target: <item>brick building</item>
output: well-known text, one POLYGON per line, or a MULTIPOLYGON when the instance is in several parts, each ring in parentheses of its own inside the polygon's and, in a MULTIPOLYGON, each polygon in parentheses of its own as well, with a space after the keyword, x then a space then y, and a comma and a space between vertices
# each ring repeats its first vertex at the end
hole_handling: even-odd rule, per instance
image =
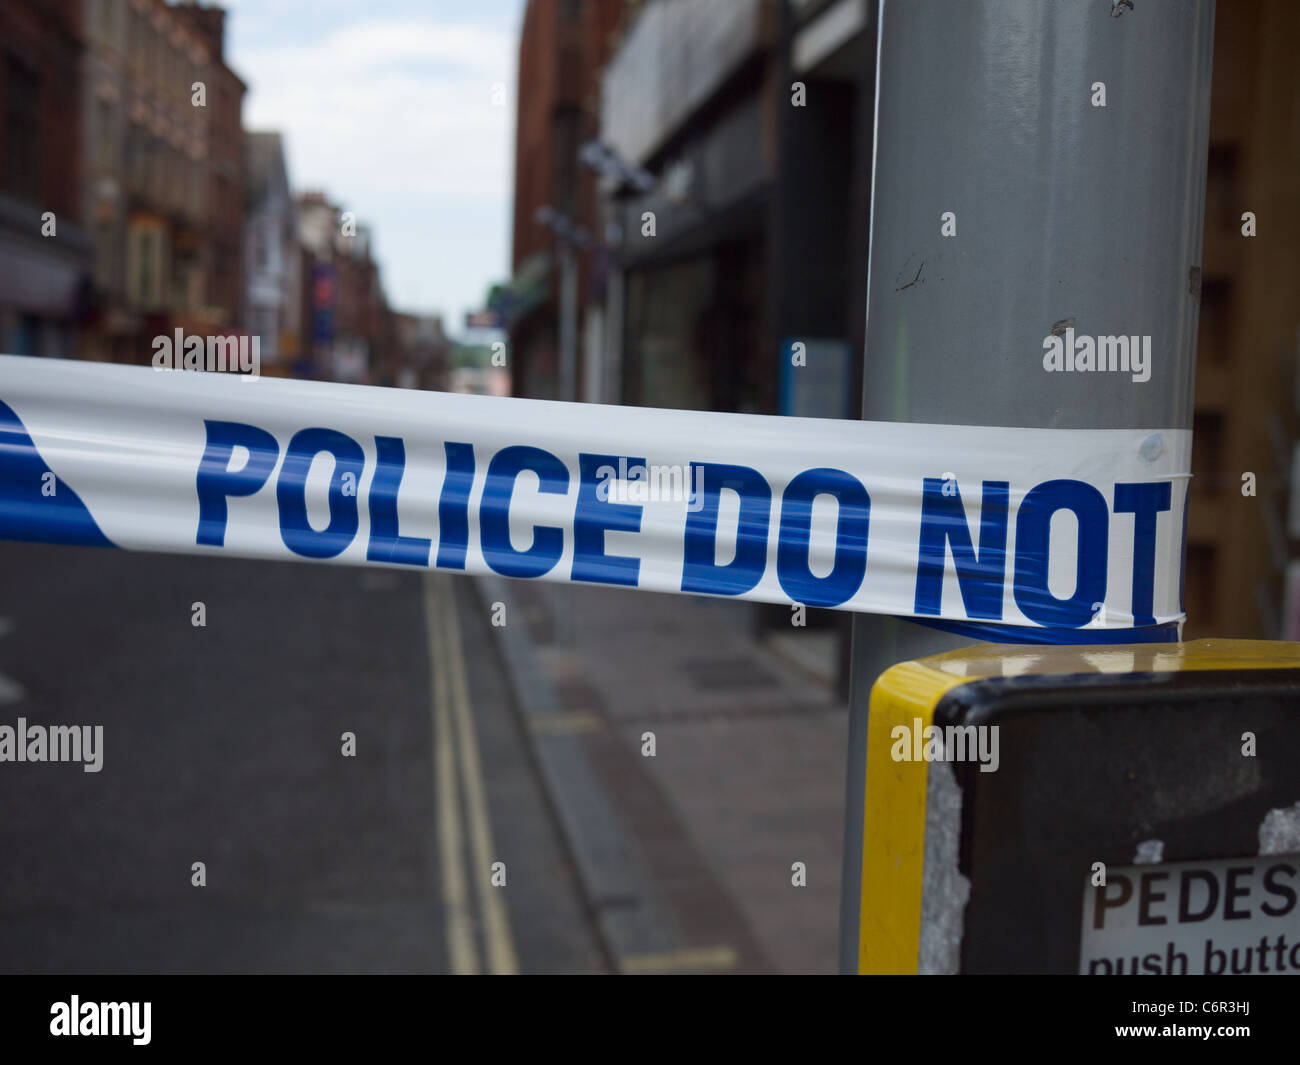
POLYGON ((1209 157, 1195 402, 1192 486, 1187 530, 1186 635, 1300 639, 1300 482, 1300 315, 1295 306, 1300 272, 1300 203, 1296 176, 1300 171, 1300 8, 1289 0, 1234 0, 1216 7, 1209 157), (1244 235, 1247 211, 1254 217, 1254 236, 1244 235), (1254 475, 1254 495, 1242 478, 1254 475))
POLYGON ((177 327, 200 334, 228 331, 239 325, 241 311, 240 268, 243 234, 242 132, 239 127, 244 86, 222 60, 223 12, 218 8, 166 4, 161 0, 87 0, 87 71, 84 95, 85 204, 95 244, 94 282, 82 348, 85 357, 131 362, 148 361, 151 337, 177 327))
POLYGON ((301 193, 296 200, 302 256, 303 350, 296 372, 302 375, 355 383, 391 385, 399 383, 402 369, 397 321, 387 301, 378 264, 373 260, 371 231, 365 224, 358 224, 317 189, 301 193))
POLYGON ((82 55, 84 48, 81 0, 7 0, 0 4, 0 352, 70 358, 75 354, 77 328, 84 306, 92 250, 86 230, 82 192, 82 55))
POLYGON ((185 0, 173 8, 177 16, 188 21, 204 41, 207 52, 207 149, 209 192, 208 231, 211 268, 208 275, 206 301, 225 326, 240 323, 244 289, 242 276, 244 207, 245 145, 241 114, 246 85, 225 63, 224 46, 225 10, 219 7, 200 6, 197 0, 185 0))
POLYGON ((282 374, 297 356, 300 345, 301 314, 300 275, 301 262, 296 211, 291 190, 281 134, 274 132, 255 132, 246 134, 244 274, 245 281, 244 322, 250 335, 260 336, 263 373, 282 374))
POLYGON ((577 326, 579 395, 583 394, 583 376, 592 358, 602 347, 603 281, 606 256, 599 245, 601 235, 595 173, 578 161, 581 145, 597 137, 599 129, 600 76, 626 4, 625 0, 529 0, 524 16, 519 53, 512 262, 513 278, 505 298, 514 394, 548 399, 558 395, 559 303, 558 245, 554 232, 536 219, 538 209, 546 206, 585 230, 594 240, 577 255, 577 305, 584 310, 577 326))

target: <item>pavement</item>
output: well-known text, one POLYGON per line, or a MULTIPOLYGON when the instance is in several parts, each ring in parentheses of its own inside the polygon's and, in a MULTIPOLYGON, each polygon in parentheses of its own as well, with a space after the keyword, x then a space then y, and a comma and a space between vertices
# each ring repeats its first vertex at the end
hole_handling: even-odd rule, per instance
POLYGON ((485 610, 505 614, 497 631, 508 659, 526 659, 511 670, 518 708, 537 719, 530 733, 551 749, 552 770, 542 772, 553 801, 571 814, 560 818, 615 968, 624 971, 832 973, 836 967, 847 711, 833 694, 833 633, 797 629, 761 640, 754 632, 752 604, 715 599, 486 578, 477 582, 485 610), (805 886, 794 885, 796 863, 803 863, 805 886))

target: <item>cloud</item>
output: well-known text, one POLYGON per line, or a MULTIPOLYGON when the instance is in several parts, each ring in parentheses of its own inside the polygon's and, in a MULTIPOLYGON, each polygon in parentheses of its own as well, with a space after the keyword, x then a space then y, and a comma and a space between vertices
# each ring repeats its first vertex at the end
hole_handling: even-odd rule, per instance
POLYGON ((278 129, 286 135, 291 181, 296 188, 321 187, 364 222, 373 223, 390 302, 453 309, 477 305, 488 282, 507 273, 514 123, 516 42, 512 27, 421 17, 365 17, 365 5, 354 5, 331 20, 316 19, 317 37, 306 40, 302 18, 271 18, 274 11, 244 4, 235 17, 257 10, 259 21, 246 24, 248 44, 231 50, 230 63, 250 85, 244 113, 245 129, 278 129), (435 238, 458 253, 456 263, 436 262, 426 242, 435 238), (494 106, 494 88, 504 95, 504 106, 494 106))
POLYGON ((242 53, 238 59, 254 86, 244 120, 247 128, 277 128, 289 131, 292 156, 309 175, 318 171, 362 187, 377 187, 393 195, 424 189, 428 194, 480 197, 509 195, 511 180, 501 154, 509 150, 514 104, 513 40, 507 34, 455 24, 441 25, 423 19, 360 24, 332 31, 318 44, 262 47, 242 53), (500 83, 507 106, 493 107, 493 87, 500 83))

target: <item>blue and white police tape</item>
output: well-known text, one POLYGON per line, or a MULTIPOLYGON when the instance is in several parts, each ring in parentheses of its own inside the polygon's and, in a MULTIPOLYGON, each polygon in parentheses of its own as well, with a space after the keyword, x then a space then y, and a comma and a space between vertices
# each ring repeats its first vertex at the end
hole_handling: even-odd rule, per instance
POLYGON ((1059 430, 840 421, 575 404, 223 375, 0 355, 0 538, 143 550, 455 571, 731 597, 913 617, 986 638, 1087 641, 1176 639, 1191 435, 1183 430, 1059 430))

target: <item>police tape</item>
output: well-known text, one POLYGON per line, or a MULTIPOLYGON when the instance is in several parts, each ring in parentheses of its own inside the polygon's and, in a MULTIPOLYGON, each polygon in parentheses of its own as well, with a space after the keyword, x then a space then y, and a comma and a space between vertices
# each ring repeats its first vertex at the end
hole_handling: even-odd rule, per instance
POLYGON ((577 404, 191 372, 0 355, 0 538, 169 552, 455 571, 748 599, 905 616, 985 638, 1073 642, 1175 640, 1182 613, 1181 575, 1191 437, 1186 430, 1066 430, 860 422, 577 404))

